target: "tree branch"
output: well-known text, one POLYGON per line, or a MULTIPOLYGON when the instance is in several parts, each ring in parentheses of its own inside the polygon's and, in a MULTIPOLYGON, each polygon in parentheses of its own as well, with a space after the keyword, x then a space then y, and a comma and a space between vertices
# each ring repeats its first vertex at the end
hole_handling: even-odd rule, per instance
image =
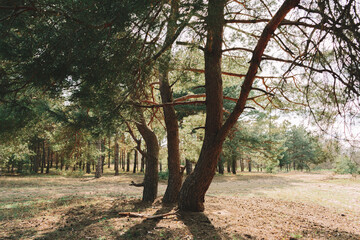
POLYGON ((300 0, 285 0, 284 2, 273 18, 271 20, 266 26, 263 31, 259 40, 253 52, 253 54, 248 71, 245 78, 242 86, 240 95, 236 105, 233 111, 220 130, 217 135, 216 140, 222 143, 225 139, 229 131, 236 122, 243 111, 250 92, 260 64, 264 52, 267 45, 276 29, 285 17, 289 11, 295 7, 299 4, 300 0))

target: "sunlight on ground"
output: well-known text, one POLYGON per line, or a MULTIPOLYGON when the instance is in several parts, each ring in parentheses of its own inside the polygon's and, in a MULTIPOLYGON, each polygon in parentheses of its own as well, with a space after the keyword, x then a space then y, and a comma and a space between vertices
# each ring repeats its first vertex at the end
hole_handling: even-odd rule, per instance
MULTIPOLYGON (((173 206, 165 207, 161 205, 160 198, 153 205, 141 204, 142 189, 129 186, 130 181, 142 182, 143 175, 122 174, 118 177, 107 176, 97 179, 87 176, 80 178, 66 178, 62 176, 42 177, 36 176, 14 177, 0 177, 0 239, 215 239, 256 239, 360 239, 360 180, 344 175, 334 175, 329 173, 313 174, 302 173, 276 174, 254 173, 241 173, 236 175, 215 176, 207 195, 205 205, 206 209, 204 214, 183 214, 156 220, 145 220, 137 218, 119 217, 118 212, 136 212, 147 215, 169 212, 173 210, 173 206)), ((159 195, 163 194, 167 183, 163 181, 159 183, 159 195)))

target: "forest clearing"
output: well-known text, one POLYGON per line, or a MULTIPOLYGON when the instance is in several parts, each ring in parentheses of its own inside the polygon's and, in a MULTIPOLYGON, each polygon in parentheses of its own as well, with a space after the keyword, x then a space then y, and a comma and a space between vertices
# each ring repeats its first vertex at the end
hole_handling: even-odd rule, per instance
MULTIPOLYGON (((141 174, 122 174, 118 176, 111 176, 107 174, 102 178, 96 180, 92 175, 79 178, 67 178, 60 176, 13 176, 0 178, 0 239, 7 239, 340 239, 360 239, 360 179, 347 175, 337 175, 329 172, 309 173, 293 172, 276 174, 256 173, 243 173, 239 175, 216 175, 206 196, 205 202, 206 210, 202 213, 179 212, 178 214, 166 216, 162 219, 148 219, 120 216, 118 212, 130 212, 148 215, 162 214, 174 211, 175 205, 162 205, 160 196, 152 205, 141 202, 141 189, 129 185, 130 181, 141 181, 141 174)), ((164 181, 159 182, 159 195, 163 196, 166 186, 164 181)))
POLYGON ((360 0, 90 0, 1 0, 0 8, 0 239, 221 239, 336 239, 360 239, 360 0))

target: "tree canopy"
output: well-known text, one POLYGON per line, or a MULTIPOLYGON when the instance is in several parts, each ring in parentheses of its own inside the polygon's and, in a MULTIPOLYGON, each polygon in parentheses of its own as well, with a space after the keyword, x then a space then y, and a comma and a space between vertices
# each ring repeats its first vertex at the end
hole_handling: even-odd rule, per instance
MULTIPOLYGON (((280 2, 251 0, 246 2, 217 0, 128 1, 18 0, 1 2, 0 7, 0 114, 1 163, 3 167, 14 167, 19 162, 35 173, 54 162, 63 166, 90 170, 90 165, 97 166, 97 173, 103 168, 106 151, 111 154, 123 164, 125 160, 125 151, 135 148, 143 156, 146 167, 144 181, 140 185, 144 187, 143 201, 154 201, 157 195, 158 163, 163 148, 167 147, 168 188, 164 198, 164 202, 178 202, 181 210, 203 211, 204 196, 210 184, 221 157, 227 161, 235 174, 239 160, 242 171, 246 160, 250 171, 252 166, 272 172, 276 167, 289 169, 308 170, 312 165, 326 162, 326 158, 341 151, 326 151, 328 139, 311 133, 303 127, 279 122, 284 113, 295 112, 302 116, 311 116, 315 125, 338 123, 340 115, 345 123, 352 123, 358 120, 360 34, 359 2, 354 0, 340 1, 321 0, 314 1, 285 0, 280 2), (196 162, 195 169, 182 185, 182 162, 196 162)), ((350 156, 347 161, 357 166, 350 156)))

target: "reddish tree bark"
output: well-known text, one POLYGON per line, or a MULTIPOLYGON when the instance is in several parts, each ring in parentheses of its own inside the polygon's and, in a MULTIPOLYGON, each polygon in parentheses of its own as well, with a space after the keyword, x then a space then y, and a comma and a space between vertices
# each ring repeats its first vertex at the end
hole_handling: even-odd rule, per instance
POLYGON ((146 165, 144 181, 143 198, 142 200, 145 202, 152 202, 156 199, 157 195, 158 181, 158 172, 159 152, 160 148, 159 147, 157 138, 155 134, 147 125, 143 115, 141 111, 140 118, 140 122, 136 123, 136 127, 142 136, 146 144, 146 165))
MULTIPOLYGON (((173 105, 164 105, 163 107, 167 136, 168 158, 168 168, 169 172, 168 183, 163 199, 163 203, 177 203, 182 181, 182 174, 180 174, 180 165, 179 132, 178 119, 173 105)), ((160 91, 162 103, 169 103, 173 102, 173 98, 171 88, 169 82, 168 75, 170 67, 171 55, 171 46, 163 55, 160 61, 159 73, 160 79, 160 91)), ((178 0, 171 0, 171 11, 168 23, 165 43, 171 40, 175 34, 177 27, 176 22, 178 18, 179 6, 178 0)))
POLYGON ((233 111, 222 127, 222 101, 223 97, 222 90, 221 65, 222 42, 223 38, 224 10, 225 0, 209 0, 208 6, 207 29, 207 41, 205 49, 205 77, 206 99, 206 110, 207 112, 205 130, 205 136, 203 144, 197 164, 192 174, 186 179, 180 192, 179 205, 180 210, 189 211, 204 211, 204 200, 205 194, 214 176, 217 163, 222 147, 224 141, 230 130, 234 125, 243 111, 261 60, 264 51, 274 31, 285 17, 289 11, 299 3, 299 0, 286 0, 265 28, 259 39, 251 60, 249 68, 244 80, 239 98, 233 111))

